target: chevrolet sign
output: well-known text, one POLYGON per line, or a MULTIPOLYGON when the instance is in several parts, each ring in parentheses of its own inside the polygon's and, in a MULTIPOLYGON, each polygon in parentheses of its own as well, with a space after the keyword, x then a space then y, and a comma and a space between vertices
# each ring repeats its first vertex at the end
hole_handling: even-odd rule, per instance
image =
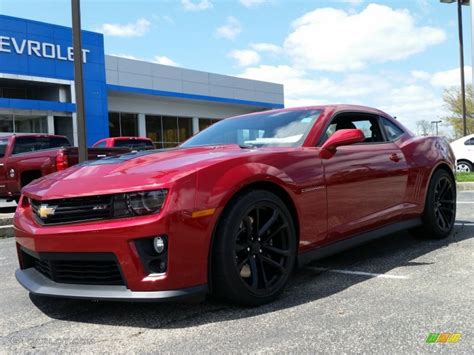
MULTIPOLYGON (((38 57, 51 59, 55 59, 67 61, 74 61, 74 54, 72 46, 65 48, 58 44, 24 39, 18 40, 14 37, 0 36, 0 53, 15 53, 19 55, 26 54, 30 56, 34 55, 38 57)), ((87 64, 87 54, 91 51, 87 49, 83 49, 83 62, 87 64)))

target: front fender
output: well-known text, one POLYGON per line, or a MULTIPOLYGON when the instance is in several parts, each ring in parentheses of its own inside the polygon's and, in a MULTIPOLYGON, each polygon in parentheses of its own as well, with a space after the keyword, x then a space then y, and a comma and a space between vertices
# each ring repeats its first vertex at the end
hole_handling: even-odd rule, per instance
POLYGON ((256 182, 266 181, 275 183, 284 189, 292 196, 295 188, 295 182, 284 172, 272 166, 261 163, 250 162, 238 165, 226 170, 223 174, 222 169, 218 167, 213 167, 213 169, 204 171, 198 174, 198 192, 195 205, 196 209, 216 208, 217 211, 221 211, 232 197, 240 190, 246 186, 256 182))

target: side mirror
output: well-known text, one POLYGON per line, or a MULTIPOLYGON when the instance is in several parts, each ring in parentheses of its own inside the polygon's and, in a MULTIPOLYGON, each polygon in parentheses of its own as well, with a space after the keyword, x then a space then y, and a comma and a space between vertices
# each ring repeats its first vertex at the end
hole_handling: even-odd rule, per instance
POLYGON ((338 130, 328 138, 321 148, 320 157, 324 159, 327 159, 334 155, 336 151, 339 146, 351 145, 351 144, 363 142, 365 139, 363 132, 359 129, 342 129, 338 130))

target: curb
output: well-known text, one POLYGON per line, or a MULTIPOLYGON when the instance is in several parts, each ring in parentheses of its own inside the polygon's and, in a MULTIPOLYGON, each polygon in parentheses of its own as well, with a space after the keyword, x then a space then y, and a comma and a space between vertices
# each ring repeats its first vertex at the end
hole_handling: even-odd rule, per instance
POLYGON ((459 191, 474 191, 474 182, 458 182, 456 184, 458 192, 459 191))
POLYGON ((12 222, 14 214, 15 213, 0 213, 0 239, 8 238, 13 237, 14 233, 13 232, 12 222))

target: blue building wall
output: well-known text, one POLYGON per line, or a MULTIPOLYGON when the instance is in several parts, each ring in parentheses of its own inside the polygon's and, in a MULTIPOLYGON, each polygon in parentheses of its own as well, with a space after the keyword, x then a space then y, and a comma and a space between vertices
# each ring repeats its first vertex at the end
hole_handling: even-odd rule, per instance
MULTIPOLYGON (((4 73, 69 80, 74 80, 73 63, 68 55, 68 47, 72 47, 72 32, 70 28, 23 19, 0 15, 0 73, 4 73), (37 44, 30 41, 40 42, 40 48, 37 50, 37 44)), ((87 128, 87 141, 90 146, 96 141, 109 135, 108 122, 107 88, 106 84, 105 67, 104 40, 102 34, 86 31, 82 32, 83 47, 87 51, 84 66, 85 104, 87 128)), ((28 109, 58 110, 70 112, 75 110, 75 105, 48 101, 8 99, 0 99, 0 107, 28 109)))

